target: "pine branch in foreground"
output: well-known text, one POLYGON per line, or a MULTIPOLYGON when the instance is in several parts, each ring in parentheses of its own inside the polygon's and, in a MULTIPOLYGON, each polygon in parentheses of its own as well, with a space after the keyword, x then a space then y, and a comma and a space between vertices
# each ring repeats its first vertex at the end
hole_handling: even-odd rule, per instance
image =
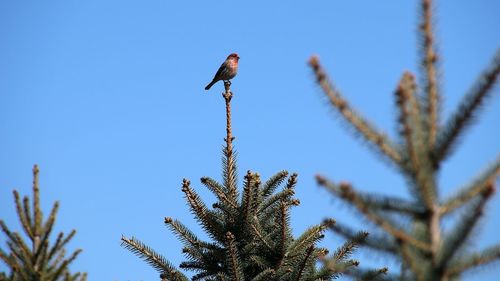
POLYGON ((69 266, 77 257, 81 253, 81 249, 76 250, 67 257, 65 247, 77 232, 73 230, 65 237, 63 233, 59 233, 54 244, 49 242, 53 227, 56 219, 59 206, 59 202, 55 202, 49 216, 44 219, 40 205, 40 193, 38 177, 39 170, 36 164, 33 169, 33 205, 31 208, 29 196, 25 196, 22 201, 18 192, 14 190, 14 200, 17 214, 23 230, 27 238, 25 240, 20 233, 11 231, 4 222, 0 219, 0 227, 6 238, 7 250, 0 248, 0 260, 6 264, 11 273, 0 272, 0 281, 85 281, 87 277, 87 273, 70 273, 69 266))
MULTIPOLYGON (((456 150, 458 141, 477 118, 487 99, 493 97, 500 72, 500 50, 495 54, 491 62, 466 94, 457 108, 443 125, 439 123, 442 93, 440 89, 441 81, 438 68, 439 57, 437 53, 432 22, 433 7, 431 0, 421 0, 421 21, 419 26, 420 58, 420 86, 416 85, 414 75, 408 72, 404 73, 395 91, 399 139, 393 141, 378 131, 352 107, 330 80, 318 57, 313 56, 309 62, 318 84, 331 104, 339 113, 341 117, 355 129, 357 135, 364 136, 377 153, 389 159, 406 180, 411 199, 402 199, 380 194, 365 193, 345 182, 336 183, 321 175, 316 176, 318 184, 345 202, 372 223, 380 235, 365 239, 361 244, 388 257, 395 258, 401 263, 400 277, 393 274, 378 275, 376 271, 353 268, 345 272, 349 275, 360 280, 370 275, 381 280, 403 280, 436 281, 459 280, 463 273, 500 260, 499 245, 494 245, 481 252, 471 252, 467 245, 483 213, 495 190, 494 185, 500 174, 500 155, 492 155, 494 161, 472 181, 468 183, 454 194, 443 199, 438 196, 440 188, 437 178, 442 164, 456 150), (456 221, 451 229, 444 234, 443 219, 457 213, 456 221)), ((329 227, 335 232, 347 238, 354 238, 357 232, 346 225, 339 224, 329 227)))

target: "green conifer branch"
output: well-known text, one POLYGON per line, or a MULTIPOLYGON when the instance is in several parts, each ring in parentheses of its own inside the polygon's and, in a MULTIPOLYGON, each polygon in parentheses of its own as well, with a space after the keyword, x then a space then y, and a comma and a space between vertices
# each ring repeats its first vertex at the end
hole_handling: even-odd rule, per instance
POLYGON ((277 223, 277 233, 275 242, 277 246, 277 252, 279 256, 280 260, 277 267, 280 267, 284 262, 286 257, 287 247, 290 237, 289 221, 290 221, 288 210, 288 206, 283 202, 281 202, 279 211, 279 215, 277 223))
POLYGON ((32 239, 34 238, 34 235, 32 231, 31 221, 28 210, 24 209, 22 203, 21 205, 19 193, 15 190, 13 192, 15 200, 16 211, 24 231, 29 238, 32 239))
POLYGON ((262 197, 266 198, 267 197, 271 195, 286 179, 288 176, 288 172, 286 171, 280 171, 267 180, 263 185, 262 192, 262 197))
POLYGON ((314 280, 330 280, 339 278, 341 275, 342 274, 331 269, 334 267, 328 267, 327 265, 323 264, 323 266, 315 273, 313 278, 311 279, 314 280))
POLYGON ((400 250, 402 259, 406 265, 408 265, 411 271, 418 281, 422 281, 426 280, 425 277, 425 272, 424 272, 426 260, 423 257, 422 253, 407 243, 399 240, 400 244, 400 250))
POLYGON ((333 191, 341 197, 349 202, 360 212, 367 218, 377 225, 386 232, 391 235, 396 239, 402 240, 409 243, 415 247, 425 251, 430 251, 430 246, 425 242, 415 238, 401 229, 393 225, 389 221, 387 218, 382 217, 368 205, 360 199, 360 198, 352 188, 350 184, 344 183, 337 186, 325 178, 318 176, 316 178, 319 184, 328 188, 328 189, 333 191))
MULTIPOLYGON (((260 270, 258 271, 269 269, 271 269, 272 264, 269 261, 269 260, 262 256, 258 255, 258 253, 256 250, 255 254, 250 255, 249 259, 253 265, 254 265, 260 270)), ((271 253, 272 251, 274 249, 271 249, 271 253)), ((261 250, 263 249, 259 249, 257 250, 261 250)), ((275 270, 273 269, 272 269, 273 271, 275 270)))
POLYGON ((490 183, 494 181, 500 174, 500 155, 498 155, 495 161, 491 164, 475 179, 464 187, 460 189, 456 194, 445 200, 441 207, 441 213, 444 215, 448 214, 467 203, 490 188, 490 183))
POLYGON ((16 241, 16 237, 14 235, 8 228, 4 222, 4 221, 0 219, 0 228, 5 235, 6 235, 9 240, 7 241, 16 241))
MULTIPOLYGON (((181 263, 179 267, 183 269, 193 270, 197 270, 199 271, 203 270, 207 270, 207 264, 206 262, 198 261, 185 261, 181 263)), ((214 274, 207 272, 209 271, 205 271, 205 272, 202 276, 204 277, 213 275, 214 274)), ((201 274, 197 277, 200 278, 201 274)))
POLYGON ((10 244, 9 245, 11 249, 14 254, 21 258, 21 260, 25 262, 24 263, 25 267, 32 271, 37 271, 37 268, 34 267, 38 266, 32 258, 34 255, 29 247, 23 240, 19 234, 20 233, 14 232, 13 235, 16 239, 10 244))
MULTIPOLYGON (((372 249, 383 251, 387 253, 392 255, 396 255, 398 250, 397 246, 393 240, 387 235, 377 235, 371 234, 362 241, 358 241, 359 245, 365 246, 372 249)), ((354 230, 346 225, 336 222, 329 225, 329 229, 339 234, 349 240, 354 240, 359 232, 354 230)))
POLYGON ((49 260, 53 258, 57 253, 62 251, 64 249, 63 247, 73 238, 76 233, 76 230, 72 230, 64 240, 61 239, 65 236, 64 235, 62 232, 59 234, 55 244, 49 252, 48 257, 49 260))
POLYGON ((419 28, 419 33, 421 40, 421 65, 423 74, 422 81, 425 95, 422 96, 425 109, 426 110, 425 127, 426 134, 428 138, 426 142, 430 148, 434 147, 435 142, 438 129, 438 122, 439 104, 440 100, 438 86, 438 72, 437 68, 438 56, 436 52, 435 41, 433 33, 432 16, 432 0, 422 0, 422 9, 421 22, 419 28))
POLYGON ((285 188, 285 189, 273 195, 272 195, 263 202, 261 204, 258 210, 258 214, 264 212, 270 208, 272 206, 278 204, 283 201, 289 201, 291 197, 295 194, 295 191, 291 188, 285 188))
MULTIPOLYGON (((33 235, 32 230, 34 222, 34 218, 33 218, 31 209, 30 204, 29 198, 28 196, 24 196, 23 201, 23 207, 24 217, 25 217, 27 221, 27 225, 30 226, 29 228, 32 235, 33 235)), ((31 236, 30 239, 32 239, 31 236)), ((28 235, 29 237, 29 234, 28 235)))
MULTIPOLYGON (((258 189, 260 183, 256 174, 253 174, 249 169, 244 177, 243 194, 242 203, 240 212, 241 216, 240 221, 242 226, 247 227, 251 224, 248 223, 253 219, 254 213, 252 212, 256 210, 252 207, 254 207, 258 198, 258 193, 259 187, 258 189)), ((250 229, 242 229, 244 232, 250 229)))
POLYGON ((157 270, 160 274, 164 275, 168 279, 174 281, 188 281, 189 279, 176 268, 167 260, 161 255, 157 253, 152 249, 140 241, 133 237, 129 239, 123 236, 122 237, 122 246, 128 250, 135 254, 157 270))
POLYGON ((422 215, 424 213, 424 209, 417 204, 397 197, 375 195, 362 193, 353 189, 350 184, 344 183, 337 185, 320 175, 316 175, 316 179, 319 185, 323 187, 333 194, 345 200, 361 211, 361 209, 370 209, 374 210, 396 212, 414 216, 422 215))
POLYGON ((290 244, 289 248, 287 250, 289 258, 290 257, 306 252, 309 247, 317 242, 324 237, 324 231, 327 227, 323 225, 317 225, 319 226, 314 226, 308 229, 300 236, 290 244))
POLYGON ((447 269, 446 276, 453 277, 451 276, 456 276, 466 271, 474 268, 479 266, 483 266, 489 264, 493 262, 498 262, 500 259, 500 245, 496 245, 488 248, 478 253, 473 253, 468 255, 464 257, 459 258, 458 261, 452 262, 447 269))
POLYGON ((202 184, 203 184, 211 191, 216 195, 220 202, 226 204, 232 208, 234 210, 238 209, 237 208, 237 202, 235 201, 230 200, 230 199, 226 194, 224 186, 223 186, 213 179, 208 177, 202 177, 201 180, 202 184))
POLYGON ((456 110, 447 121, 443 129, 438 136, 436 146, 433 153, 434 163, 437 167, 452 151, 460 135, 464 134, 467 128, 473 122, 474 118, 481 106, 487 98, 495 93, 493 89, 500 73, 500 49, 498 49, 492 61, 488 67, 478 78, 475 83, 464 97, 456 110))
POLYGON ((437 268, 440 272, 444 272, 448 264, 468 239, 470 234, 479 220, 479 219, 483 214, 486 202, 490 199, 493 194, 495 189, 492 183, 490 184, 488 189, 480 195, 482 196, 471 203, 467 210, 467 211, 447 236, 444 240, 444 242, 438 254, 437 264, 437 268))
POLYGON ((273 269, 266 269, 260 273, 252 279, 250 280, 253 281, 263 281, 272 280, 274 275, 275 275, 275 270, 273 269))
POLYGON ((428 157, 429 151, 427 144, 423 142, 425 138, 421 126, 421 116, 418 102, 415 97, 416 87, 414 77, 410 72, 405 72, 401 80, 395 93, 398 106, 400 110, 400 116, 399 121, 401 125, 401 134, 406 142, 406 148, 410 166, 410 175, 415 179, 416 185, 416 193, 425 206, 426 210, 432 210, 435 203, 436 192, 428 157))
POLYGON ((193 233, 185 226, 179 221, 177 220, 173 220, 173 219, 169 217, 165 217, 164 219, 164 223, 176 234, 185 245, 194 247, 195 248, 199 250, 200 250, 200 242, 199 240, 194 233, 193 233))
POLYGON ((347 201, 367 218, 396 239, 405 241, 422 250, 426 251, 430 251, 430 245, 416 238, 390 223, 388 219, 381 216, 367 204, 361 200, 361 199, 348 183, 343 183, 337 186, 321 176, 317 176, 318 183, 323 186, 327 187, 327 189, 332 191, 339 196, 347 201))
POLYGON ((336 278, 344 274, 345 274, 349 271, 354 269, 355 267, 359 266, 359 261, 353 259, 345 261, 340 262, 336 262, 332 259, 326 259, 322 261, 327 269, 335 273, 333 278, 336 278))
POLYGON ((271 243, 264 235, 263 231, 260 226, 260 224, 257 219, 255 222, 251 224, 252 231, 265 247, 267 250, 268 251, 273 251, 273 247, 271 247, 271 243))
POLYGON ((37 261, 40 256, 47 251, 48 244, 48 240, 52 231, 56 218, 57 212, 59 207, 59 203, 56 201, 46 222, 43 227, 42 236, 40 240, 40 246, 36 252, 35 251, 34 255, 35 261, 36 259, 37 261))
POLYGON ((14 242, 8 241, 7 246, 10 251, 10 257, 14 260, 16 261, 17 266, 12 268, 14 272, 14 270, 19 274, 27 274, 27 272, 33 272, 33 267, 29 259, 27 260, 26 258, 17 246, 12 243, 14 242), (27 269, 26 271, 24 270, 27 269))
POLYGON ((304 273, 304 272, 310 263, 311 259, 311 255, 313 254, 315 248, 314 245, 312 245, 308 247, 303 258, 298 267, 297 270, 298 271, 294 279, 296 280, 294 281, 298 281, 302 280, 304 273))
POLYGON ((351 267, 350 269, 345 272, 345 274, 350 276, 354 278, 358 281, 395 281, 399 279, 396 276, 388 274, 388 268, 386 267, 378 269, 368 269, 357 267, 351 267))
POLYGON ((183 179, 183 184, 182 191, 185 193, 185 197, 189 204, 191 208, 192 213, 196 216, 197 220, 201 223, 203 227, 208 233, 211 237, 222 243, 223 243, 225 239, 222 231, 223 227, 218 220, 214 213, 215 212, 210 212, 204 203, 199 196, 190 186, 190 181, 186 179, 183 179))
POLYGON ((333 254, 332 258, 336 264, 337 263, 347 260, 352 254, 355 249, 361 244, 363 244, 368 236, 368 233, 362 231, 357 233, 353 236, 353 238, 345 242, 344 245, 337 249, 337 251, 333 254))
POLYGON ((231 277, 231 280, 238 281, 245 281, 244 276, 242 271, 240 258, 238 253, 238 249, 235 241, 235 237, 231 232, 227 232, 226 237, 226 245, 228 252, 228 265, 229 273, 231 277))
POLYGON ((1 260, 9 267, 13 269, 18 268, 18 265, 15 259, 11 258, 13 257, 9 255, 1 248, 0 249, 0 260, 1 260))
POLYGON ((331 103, 339 112, 346 121, 355 128, 358 133, 364 138, 371 143, 376 150, 390 159, 397 165, 401 162, 402 158, 396 146, 389 139, 385 134, 383 134, 355 111, 342 96, 340 92, 336 88, 332 82, 330 82, 325 72, 319 62, 318 58, 314 56, 308 61, 315 74, 318 83, 321 87, 331 103))
POLYGON ((407 153, 411 163, 412 171, 416 171, 420 168, 419 155, 421 145, 418 145, 414 142, 418 142, 421 140, 422 130, 420 126, 420 111, 418 103, 415 97, 416 86, 413 75, 409 72, 405 72, 399 83, 395 92, 396 101, 399 111, 399 116, 398 121, 401 128, 399 131, 402 138, 406 143, 407 153))
POLYGON ((57 269, 57 270, 50 274, 48 280, 57 280, 62 277, 63 277, 63 274, 66 273, 67 268, 70 263, 73 262, 82 251, 81 249, 78 249, 73 252, 73 254, 67 259, 65 259, 57 269))
POLYGON ((7 237, 6 245, 10 252, 9 254, 4 250, 0 249, 0 259, 7 264, 11 272, 11 276, 9 280, 29 280, 66 281, 86 278, 86 275, 79 273, 71 274, 68 269, 68 265, 75 260, 82 250, 78 248, 70 257, 65 257, 65 251, 64 247, 74 235, 75 231, 62 242, 63 233, 59 234, 54 245, 50 247, 50 237, 56 219, 59 203, 55 202, 53 207, 47 219, 44 221, 40 205, 39 170, 36 164, 33 169, 33 209, 31 209, 29 197, 25 196, 21 204, 19 192, 13 191, 15 206, 20 223, 28 239, 25 241, 19 233, 10 231, 4 222, 0 219, 0 227, 2 231, 7 237))
POLYGON ((206 272, 202 272, 195 275, 191 278, 192 281, 203 280, 227 280, 227 279, 223 274, 217 275, 215 278, 213 273, 206 272), (211 277, 213 278, 210 278, 211 277))

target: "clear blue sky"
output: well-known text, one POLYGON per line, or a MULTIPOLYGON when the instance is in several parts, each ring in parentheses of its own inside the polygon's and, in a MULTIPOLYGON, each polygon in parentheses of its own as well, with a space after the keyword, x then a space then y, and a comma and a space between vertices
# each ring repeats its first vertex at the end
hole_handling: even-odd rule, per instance
MULTIPOLYGON (((9 226, 20 230, 15 214, 11 191, 16 188, 23 194, 31 194, 31 165, 39 163, 41 171, 42 205, 47 214, 53 201, 60 200, 61 204, 56 230, 78 229, 78 233, 70 246, 85 249, 71 269, 89 272, 89 280, 158 280, 158 273, 120 246, 120 235, 136 236, 178 264, 182 260, 180 243, 163 224, 164 215, 178 218, 197 232, 202 232, 189 212, 180 189, 183 177, 189 178, 208 202, 215 200, 200 185, 198 179, 204 175, 220 179, 220 162, 225 126, 221 83, 207 92, 203 89, 228 54, 237 51, 241 57, 239 75, 234 79, 233 120, 240 175, 249 169, 260 172, 264 179, 283 169, 300 173, 297 196, 303 203, 294 210, 292 224, 297 234, 328 216, 363 227, 347 208, 317 186, 313 178, 316 173, 322 173, 337 181, 346 180, 363 189, 408 197, 403 179, 351 136, 333 116, 314 81, 306 62, 311 54, 318 54, 343 93, 367 117, 394 137, 395 128, 394 87, 404 70, 417 71, 416 43, 417 1, 285 1, 252 1, 248 4, 229 1, 89 1, 0 1, 0 214, 9 226)), ((500 45, 500 1, 438 1, 437 6, 437 34, 443 62, 444 116, 452 110, 500 45)), ((500 150, 500 97, 488 101, 478 124, 471 129, 440 174, 441 194, 446 195, 467 182, 493 160, 500 150)), ((481 248, 499 242, 500 198, 497 194, 489 205, 474 246, 481 248)), ((493 280, 500 272, 498 265, 467 276, 466 280, 493 280)), ((397 268, 392 262, 360 253, 359 258, 366 264, 397 268)), ((329 232, 323 244, 334 249, 342 241, 329 232)))

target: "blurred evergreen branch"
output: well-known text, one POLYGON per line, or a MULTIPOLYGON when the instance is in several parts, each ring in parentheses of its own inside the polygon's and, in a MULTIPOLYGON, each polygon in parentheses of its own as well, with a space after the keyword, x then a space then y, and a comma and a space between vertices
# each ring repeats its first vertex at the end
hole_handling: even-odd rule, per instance
MULTIPOLYGON (((500 71, 500 51, 499 49, 490 64, 473 85, 456 110, 441 127, 440 120, 441 94, 440 83, 439 58, 433 32, 432 15, 433 9, 431 0, 421 0, 421 22, 419 26, 420 48, 420 78, 421 90, 419 91, 413 74, 405 72, 395 90, 396 105, 398 109, 399 141, 392 140, 353 109, 328 77, 318 58, 313 56, 309 62, 317 81, 327 98, 343 119, 355 129, 355 133, 367 140, 370 147, 384 159, 390 159, 407 180, 410 193, 413 198, 408 200, 383 195, 360 192, 347 183, 335 183, 320 175, 317 176, 317 182, 337 197, 346 202, 376 226, 376 231, 383 233, 364 240, 361 244, 388 256, 395 257, 403 264, 400 276, 386 274, 379 277, 389 280, 458 280, 463 272, 499 260, 499 246, 493 246, 481 252, 469 253, 464 246, 472 239, 471 234, 483 214, 485 206, 495 191, 494 184, 500 172, 500 155, 492 155, 497 159, 476 178, 446 200, 440 199, 437 178, 442 163, 453 151, 458 141, 478 116, 486 99, 492 96, 500 71), (443 219, 460 209, 466 209, 449 233, 443 233, 443 219)), ((330 227, 333 231, 349 239, 353 239, 357 232, 345 225, 336 224, 330 227)), ((356 268, 351 271, 354 278, 363 278, 364 274, 375 274, 377 270, 373 271, 356 268)))

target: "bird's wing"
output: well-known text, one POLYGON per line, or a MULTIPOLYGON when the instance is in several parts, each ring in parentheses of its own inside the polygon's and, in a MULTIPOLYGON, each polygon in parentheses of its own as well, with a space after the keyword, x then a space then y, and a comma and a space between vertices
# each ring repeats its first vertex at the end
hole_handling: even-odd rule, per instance
POLYGON ((222 63, 215 75, 213 79, 214 80, 221 80, 222 78, 222 77, 226 76, 226 73, 228 69, 227 66, 227 62, 223 62, 225 63, 222 63))

